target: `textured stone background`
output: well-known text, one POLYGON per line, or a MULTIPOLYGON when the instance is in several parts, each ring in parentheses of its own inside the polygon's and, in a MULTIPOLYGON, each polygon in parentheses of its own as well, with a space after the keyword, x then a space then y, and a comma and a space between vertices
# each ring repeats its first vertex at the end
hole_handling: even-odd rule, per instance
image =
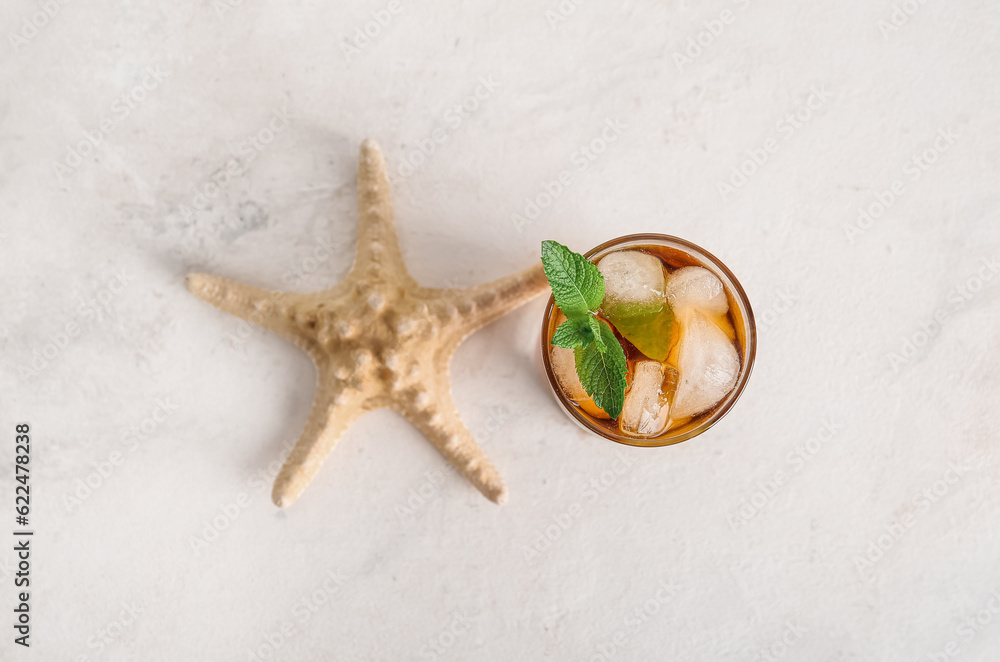
MULTIPOLYGON (((0 11, 6 51, 0 62, 0 273, 6 292, 0 315, 1 532, 12 528, 13 424, 33 424, 34 657, 49 660, 673 659, 678 660, 993 660, 1000 654, 997 413, 1000 128, 1000 7, 966 0, 788 3, 775 0, 566 4, 530 1, 420 4, 250 1, 50 3, 9 0, 0 11), (438 454, 406 422, 385 411, 367 415, 345 436, 303 500, 285 512, 269 503, 270 475, 305 421, 315 383, 309 359, 289 344, 210 308, 183 290, 183 273, 202 269, 265 287, 318 290, 347 273, 355 239, 355 155, 364 136, 379 140, 391 165, 403 253, 417 280, 432 286, 466 287, 530 265, 543 238, 558 239, 580 250, 629 231, 665 232, 690 239, 721 257, 743 281, 761 326, 757 367, 740 403, 711 433, 676 447, 653 450, 622 448, 579 431, 552 403, 537 358, 541 299, 469 338, 452 362, 457 403, 511 489, 510 503, 498 508, 444 468, 438 454)), ((12 544, 0 545, 0 609, 13 609, 12 544)), ((8 629, 0 658, 16 657, 8 629)))

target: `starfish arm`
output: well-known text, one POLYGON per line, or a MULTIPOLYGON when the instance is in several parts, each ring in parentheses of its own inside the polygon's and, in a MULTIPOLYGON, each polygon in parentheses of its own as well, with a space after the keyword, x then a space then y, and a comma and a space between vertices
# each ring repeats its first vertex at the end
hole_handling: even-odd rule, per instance
POLYGON ((452 397, 449 386, 444 386, 424 407, 400 406, 396 409, 413 424, 461 474, 467 478, 482 494, 495 503, 502 504, 507 500, 507 490, 500 475, 486 456, 460 418, 452 397))
POLYGON ((358 199, 359 219, 357 245, 355 259, 350 276, 357 280, 374 284, 401 280, 408 284, 414 284, 405 267, 396 231, 390 190, 385 161, 380 149, 374 141, 367 139, 361 143, 358 176, 358 199))
POLYGON ((283 508, 290 506, 298 499, 311 482, 343 433, 363 411, 354 398, 350 398, 339 385, 331 385, 320 379, 316 398, 306 426, 296 444, 290 452, 276 478, 272 492, 272 500, 276 506, 283 508))
POLYGON ((538 264, 514 274, 479 286, 463 290, 454 290, 452 301, 463 322, 458 327, 463 335, 491 322, 538 295, 548 286, 542 265, 538 264))
POLYGON ((313 350, 312 343, 295 322, 295 316, 305 303, 305 297, 299 294, 271 291, 258 288, 224 278, 202 273, 190 273, 186 278, 187 289, 193 294, 223 311, 246 320, 255 325, 262 326, 290 340, 308 351, 313 350))

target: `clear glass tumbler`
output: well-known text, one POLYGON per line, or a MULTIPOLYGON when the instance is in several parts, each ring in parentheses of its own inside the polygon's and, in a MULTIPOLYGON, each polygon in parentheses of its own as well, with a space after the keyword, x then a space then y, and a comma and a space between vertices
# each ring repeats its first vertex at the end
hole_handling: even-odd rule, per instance
POLYGON ((750 303, 744 290, 734 275, 718 258, 695 244, 673 236, 647 233, 626 235, 601 244, 584 255, 593 262, 612 252, 644 248, 661 256, 675 255, 679 264, 696 264, 713 272, 723 283, 729 304, 731 320, 735 331, 737 351, 740 359, 740 369, 734 388, 716 406, 675 428, 669 428, 658 436, 642 437, 626 435, 608 421, 596 418, 565 396, 556 379, 551 362, 551 338, 558 324, 559 312, 551 295, 544 312, 541 335, 543 364, 552 391, 558 403, 568 416, 585 429, 615 442, 635 446, 649 447, 670 445, 684 441, 705 432, 728 412, 740 396, 749 378, 754 362, 756 346, 756 328, 750 303))

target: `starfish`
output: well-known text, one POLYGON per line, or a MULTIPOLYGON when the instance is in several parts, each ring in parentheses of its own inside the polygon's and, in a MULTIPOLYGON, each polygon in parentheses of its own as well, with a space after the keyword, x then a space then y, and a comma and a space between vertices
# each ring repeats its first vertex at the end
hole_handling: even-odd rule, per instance
POLYGON ((449 368, 454 349, 473 331, 517 307, 543 291, 547 283, 540 264, 494 282, 466 289, 438 289, 419 286, 405 268, 397 237, 384 158, 376 143, 367 139, 361 145, 358 178, 359 227, 355 259, 347 278, 330 289, 310 294, 268 291, 212 275, 193 273, 186 277, 187 288, 196 296, 226 312, 273 331, 301 347, 315 362, 317 374, 316 398, 306 426, 276 478, 271 498, 278 507, 288 507, 300 497, 349 425, 367 411, 389 407, 408 419, 485 497, 499 504, 506 500, 506 489, 499 474, 461 421, 451 391, 449 368))

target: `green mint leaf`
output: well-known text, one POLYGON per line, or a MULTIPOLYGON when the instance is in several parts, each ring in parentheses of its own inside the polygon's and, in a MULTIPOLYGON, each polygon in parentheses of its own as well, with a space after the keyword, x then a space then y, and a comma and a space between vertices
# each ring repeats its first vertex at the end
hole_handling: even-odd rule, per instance
POLYGON ((605 290, 604 279, 597 267, 580 254, 572 252, 565 246, 554 241, 542 241, 542 254, 544 271, 552 290, 556 304, 568 319, 582 319, 600 306, 604 298, 605 290))
POLYGON ((597 341, 583 347, 574 349, 577 372, 585 391, 593 398, 594 403, 615 420, 622 412, 626 382, 627 364, 623 348, 611 329, 606 323, 598 322, 600 329, 600 341, 606 348, 602 351, 597 341))
POLYGON ((589 326, 585 324, 581 324, 578 320, 572 320, 568 319, 560 325, 553 334, 550 344, 569 349, 585 346, 592 342, 594 338, 593 332, 589 326))
POLYGON ((603 354, 607 349, 608 346, 602 334, 602 322, 594 316, 592 315, 588 317, 588 326, 593 339, 597 346, 598 351, 603 354))
POLYGON ((574 349, 577 372, 585 391, 593 398, 595 404, 614 419, 621 414, 627 382, 627 364, 623 348, 609 325, 596 317, 594 313, 603 302, 605 291, 604 279, 597 267, 581 255, 554 241, 543 241, 542 246, 542 261, 556 304, 567 320, 554 331, 551 343, 556 346, 574 349))

